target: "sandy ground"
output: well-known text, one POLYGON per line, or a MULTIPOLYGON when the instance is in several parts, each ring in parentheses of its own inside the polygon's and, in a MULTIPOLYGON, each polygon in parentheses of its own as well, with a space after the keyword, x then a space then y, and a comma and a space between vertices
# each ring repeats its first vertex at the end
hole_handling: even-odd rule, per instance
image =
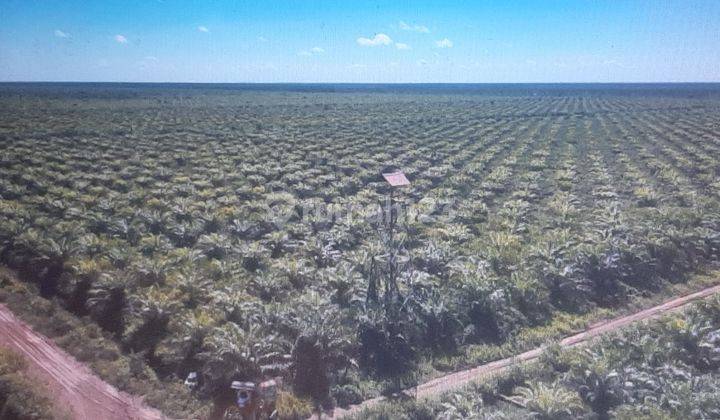
MULTIPOLYGON (((419 399, 435 397, 447 392, 461 388, 473 382, 493 374, 499 373, 513 365, 534 360, 542 354, 544 347, 539 347, 512 357, 495 361, 473 368, 446 375, 429 381, 405 391, 408 396, 415 396, 419 399)), ((560 341, 561 346, 567 348, 581 345, 602 334, 616 330, 632 323, 655 318, 667 313, 681 309, 694 301, 708 297, 720 291, 720 284, 697 292, 669 300, 661 304, 633 314, 593 324, 584 331, 568 337, 560 341)), ((331 413, 324 413, 321 418, 326 419, 339 418, 354 414, 364 409, 385 401, 385 397, 377 397, 345 409, 338 408, 331 413)))
POLYGON ((0 346, 11 348, 24 355, 28 362, 28 375, 46 386, 49 395, 55 402, 58 409, 69 413, 73 419, 91 420, 150 419, 165 419, 159 411, 145 406, 141 398, 131 396, 114 388, 92 373, 90 369, 61 349, 49 339, 33 331, 31 327, 13 315, 6 306, 0 304, 0 346))

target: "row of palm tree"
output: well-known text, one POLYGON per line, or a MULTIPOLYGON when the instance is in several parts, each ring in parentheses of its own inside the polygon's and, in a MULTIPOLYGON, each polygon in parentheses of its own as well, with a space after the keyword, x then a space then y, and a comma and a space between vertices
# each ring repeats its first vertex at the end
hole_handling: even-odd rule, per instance
POLYGON ((426 358, 460 355, 467 344, 506 344, 521 328, 544 325, 560 312, 583 313, 597 306, 615 308, 637 294, 648 294, 717 260, 720 250, 718 196, 710 194, 718 142, 680 137, 701 130, 705 118, 695 115, 667 136, 651 127, 668 121, 658 116, 635 119, 619 115, 634 102, 547 98, 527 103, 508 99, 491 106, 470 100, 461 107, 441 101, 449 110, 441 120, 431 113, 437 102, 368 104, 364 115, 348 104, 332 111, 337 118, 318 123, 324 114, 300 107, 264 109, 248 120, 223 108, 216 113, 183 114, 188 109, 159 111, 148 118, 177 121, 159 131, 147 124, 114 137, 102 135, 102 121, 83 121, 82 127, 65 134, 9 137, 7 154, 0 158, 0 259, 79 316, 90 316, 130 352, 144 357, 160 376, 172 381, 192 371, 202 372, 207 390, 223 388, 228 380, 280 372, 296 381, 297 391, 321 402, 364 381, 409 374, 426 358), (377 231, 377 208, 388 192, 378 173, 389 165, 403 168, 414 184, 396 195, 396 201, 409 206, 415 216, 401 221, 402 264, 389 264, 388 244, 377 231), (322 212, 333 206, 360 208, 352 217, 329 217, 322 212), (400 122, 385 113, 410 108, 418 113, 400 122), (297 325, 298 309, 309 322, 302 329, 297 325), (192 128, 181 125, 181 115, 198 124, 192 128), (581 114, 554 116, 573 109, 581 114))

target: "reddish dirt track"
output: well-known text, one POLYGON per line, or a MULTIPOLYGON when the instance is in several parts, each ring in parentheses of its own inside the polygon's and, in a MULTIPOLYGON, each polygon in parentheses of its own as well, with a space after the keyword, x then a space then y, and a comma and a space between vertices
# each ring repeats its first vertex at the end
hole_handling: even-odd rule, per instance
MULTIPOLYGON (((512 357, 495 361, 473 368, 446 375, 429 381, 405 391, 408 396, 414 396, 419 399, 428 398, 463 387, 474 381, 481 379, 490 375, 499 373, 511 366, 537 359, 542 353, 545 348, 539 347, 512 357)), ((581 345, 598 336, 621 328, 633 323, 654 318, 681 309, 694 301, 706 298, 720 291, 720 284, 697 292, 669 300, 659 305, 625 316, 596 323, 584 331, 565 338, 559 342, 561 346, 567 348, 581 345)), ((323 413, 322 419, 340 418, 357 413, 364 409, 385 401, 385 397, 377 397, 345 409, 335 409, 333 413, 323 413)))
MULTIPOLYGON (((0 346, 11 348, 24 355, 28 361, 28 375, 46 385, 50 398, 57 403, 58 408, 66 411, 76 419, 90 420, 153 419, 165 419, 162 413, 143 404, 141 398, 131 396, 106 383, 47 338, 37 333, 11 313, 4 305, 0 304, 0 346)), ((408 395, 427 398, 457 389, 486 376, 500 372, 513 365, 536 359, 542 352, 544 348, 537 348, 515 356, 437 378, 406 391, 408 395)), ((660 305, 629 315, 595 324, 584 331, 564 339, 559 343, 564 347, 571 347, 583 344, 602 334, 616 330, 635 322, 651 319, 682 308, 692 302, 720 292, 720 284, 698 292, 670 300, 660 305)), ((384 401, 382 396, 345 409, 337 409, 330 415, 324 414, 322 418, 341 418, 384 401)))
POLYGON ((82 420, 161 419, 165 418, 159 411, 145 406, 140 398, 131 396, 114 388, 92 373, 89 368, 79 362, 47 338, 37 333, 30 327, 11 313, 6 306, 0 304, 0 346, 12 349, 25 356, 28 362, 28 375, 46 386, 47 391, 59 410, 66 412, 74 419, 82 420))

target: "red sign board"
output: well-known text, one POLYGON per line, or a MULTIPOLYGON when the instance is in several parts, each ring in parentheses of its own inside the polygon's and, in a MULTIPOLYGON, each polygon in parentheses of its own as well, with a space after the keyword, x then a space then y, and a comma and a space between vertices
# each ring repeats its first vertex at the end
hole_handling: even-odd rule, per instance
POLYGON ((394 187, 410 185, 409 181, 403 172, 399 171, 391 173, 383 173, 382 175, 389 184, 394 187))

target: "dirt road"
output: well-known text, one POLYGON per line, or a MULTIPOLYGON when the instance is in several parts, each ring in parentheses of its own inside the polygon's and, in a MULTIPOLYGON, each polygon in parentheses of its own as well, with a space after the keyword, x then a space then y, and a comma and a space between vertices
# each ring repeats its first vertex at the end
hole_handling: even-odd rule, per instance
POLYGON ((6 306, 0 304, 0 346, 11 348, 25 356, 28 362, 28 374, 39 382, 45 384, 51 398, 59 409, 68 412, 76 419, 81 420, 165 419, 159 411, 145 406, 140 398, 131 396, 116 389, 99 378, 86 367, 56 345, 49 339, 38 334, 11 313, 6 306))
MULTIPOLYGON (((28 361, 28 373, 35 379, 45 384, 52 399, 57 402, 59 407, 68 411, 77 419, 87 420, 161 419, 165 418, 159 411, 145 406, 140 398, 129 395, 106 383, 47 338, 34 332, 28 325, 14 316, 4 305, 0 304, 0 346, 12 348, 24 355, 28 361)), ((537 348, 518 355, 434 379, 405 392, 422 399, 435 396, 464 386, 489 374, 498 373, 512 365, 536 359, 542 352, 544 348, 537 348)), ((568 347, 580 345, 597 336, 625 326, 634 322, 650 319, 681 308, 693 301, 705 298, 720 291, 720 284, 692 294, 670 300, 660 305, 626 316, 597 323, 580 333, 567 337, 560 342, 561 346, 568 347)), ((338 409, 331 415, 323 415, 323 418, 338 418, 352 414, 383 401, 382 396, 345 409, 338 409)))
MULTIPOLYGON (((409 396, 415 396, 419 399, 434 397, 449 391, 455 390, 491 374, 499 373, 513 365, 534 360, 542 354, 544 348, 540 347, 512 357, 495 361, 470 369, 446 375, 432 380, 405 391, 409 396)), ((580 345, 602 334, 610 332, 636 322, 651 319, 682 308, 694 301, 705 298, 720 292, 720 284, 697 292, 669 300, 661 304, 633 314, 594 324, 584 331, 566 338, 560 341, 561 346, 567 348, 580 345)), ((362 410, 384 401, 385 397, 377 397, 345 409, 335 409, 333 413, 324 413, 322 419, 340 418, 357 413, 362 410)))

